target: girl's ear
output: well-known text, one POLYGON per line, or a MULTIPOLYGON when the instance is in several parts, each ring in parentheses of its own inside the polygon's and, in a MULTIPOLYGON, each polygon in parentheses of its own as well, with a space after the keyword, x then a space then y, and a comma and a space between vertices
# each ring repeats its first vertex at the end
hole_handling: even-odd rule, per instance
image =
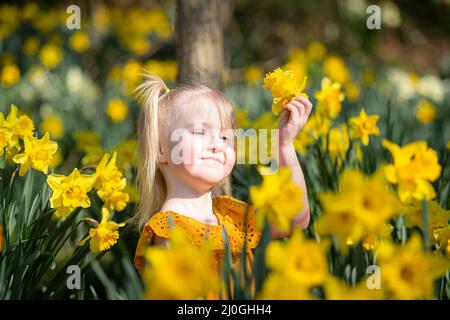
POLYGON ((161 143, 159 143, 158 146, 158 160, 160 164, 167 164, 168 162, 168 153, 164 149, 161 143))

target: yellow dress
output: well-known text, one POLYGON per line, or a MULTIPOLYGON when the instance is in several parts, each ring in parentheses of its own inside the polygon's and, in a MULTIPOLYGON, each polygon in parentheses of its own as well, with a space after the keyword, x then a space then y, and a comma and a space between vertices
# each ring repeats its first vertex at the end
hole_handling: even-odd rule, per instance
MULTIPOLYGON (((145 261, 144 254, 146 247, 153 244, 152 242, 155 234, 160 237, 169 238, 170 223, 183 230, 194 245, 201 245, 204 241, 208 240, 214 249, 214 263, 220 270, 221 264, 221 259, 225 254, 225 245, 222 234, 222 227, 224 227, 228 236, 229 240, 234 270, 238 270, 241 255, 245 238, 247 241, 247 270, 250 270, 253 263, 253 255, 252 251, 259 243, 261 236, 261 231, 256 224, 256 209, 252 206, 231 196, 217 196, 212 199, 213 203, 213 211, 219 221, 218 225, 206 224, 190 217, 182 215, 172 211, 162 211, 158 212, 151 217, 145 226, 140 236, 137 246, 134 261, 135 266, 141 275, 143 273, 145 261)), ((218 293, 211 293, 207 299, 218 299, 218 293)), ((252 290, 254 290, 254 282, 252 282, 252 290)))

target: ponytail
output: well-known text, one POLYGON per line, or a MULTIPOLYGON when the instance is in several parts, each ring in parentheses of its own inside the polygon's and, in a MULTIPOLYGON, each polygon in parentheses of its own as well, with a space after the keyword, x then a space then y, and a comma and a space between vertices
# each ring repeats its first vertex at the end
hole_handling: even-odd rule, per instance
POLYGON ((159 108, 161 107, 162 101, 170 92, 164 81, 158 76, 149 72, 143 74, 145 81, 135 89, 142 105, 138 121, 137 132, 139 163, 137 177, 137 187, 139 191, 139 199, 137 209, 135 215, 130 221, 132 226, 140 232, 152 215, 160 209, 166 197, 167 191, 164 179, 161 171, 159 167, 158 157, 159 137, 158 123, 159 119, 159 108))

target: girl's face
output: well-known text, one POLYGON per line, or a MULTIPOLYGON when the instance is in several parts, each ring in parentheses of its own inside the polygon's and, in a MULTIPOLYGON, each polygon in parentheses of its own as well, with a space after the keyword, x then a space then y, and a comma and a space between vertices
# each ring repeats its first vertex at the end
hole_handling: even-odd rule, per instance
POLYGON ((215 185, 220 182, 230 174, 235 163, 234 138, 234 133, 232 129, 222 128, 220 116, 216 106, 212 105, 207 99, 199 99, 199 103, 186 107, 175 122, 169 126, 168 137, 164 137, 166 147, 162 159, 166 161, 167 166, 163 168, 163 172, 166 178, 178 180, 173 182, 181 182, 195 188, 200 188, 203 190, 209 190, 215 185), (168 173, 172 178, 167 177, 168 173))

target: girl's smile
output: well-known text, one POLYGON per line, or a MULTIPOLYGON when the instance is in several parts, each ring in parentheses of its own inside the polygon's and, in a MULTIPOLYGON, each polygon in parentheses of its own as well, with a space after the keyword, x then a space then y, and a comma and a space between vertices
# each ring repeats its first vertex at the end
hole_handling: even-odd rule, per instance
POLYGON ((218 164, 223 165, 224 163, 224 159, 223 161, 220 157, 216 156, 206 156, 208 157, 203 157, 200 159, 205 160, 206 163, 209 163, 211 161, 215 163, 220 163, 218 164))

